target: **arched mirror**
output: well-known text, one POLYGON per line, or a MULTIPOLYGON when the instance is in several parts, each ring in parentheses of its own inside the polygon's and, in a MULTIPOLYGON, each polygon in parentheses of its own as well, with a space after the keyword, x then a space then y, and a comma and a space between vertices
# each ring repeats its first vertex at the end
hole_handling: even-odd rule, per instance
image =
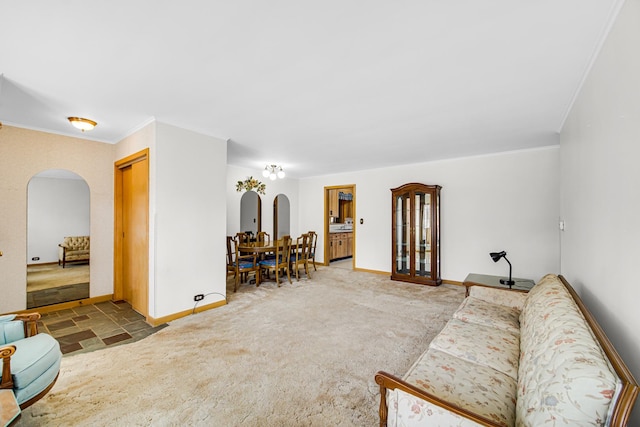
POLYGON ((241 218, 240 223, 240 232, 251 233, 254 238, 261 229, 261 198, 255 191, 246 191, 241 198, 241 203, 240 212, 241 218))
POLYGON ((33 176, 28 184, 27 191, 27 305, 27 309, 82 299, 89 298, 89 256, 90 212, 90 190, 85 180, 73 172, 60 169, 50 169, 33 176), (68 237, 74 238, 71 248, 65 259, 61 259, 62 246, 68 237))
POLYGON ((276 239, 281 239, 285 235, 290 235, 290 202, 287 196, 283 194, 278 194, 275 198, 273 207, 274 235, 276 239))

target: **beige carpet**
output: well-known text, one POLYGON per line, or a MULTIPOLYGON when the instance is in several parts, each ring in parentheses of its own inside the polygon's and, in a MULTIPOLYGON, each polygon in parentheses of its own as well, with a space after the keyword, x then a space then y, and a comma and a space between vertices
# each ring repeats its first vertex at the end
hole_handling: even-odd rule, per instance
POLYGON ((89 282, 90 272, 88 264, 68 264, 64 269, 56 264, 39 264, 35 265, 31 265, 27 267, 27 292, 32 292, 75 284, 89 282))
POLYGON ((313 278, 277 288, 273 282, 259 286, 243 284, 236 295, 230 292, 228 305, 172 322, 168 327, 141 341, 113 348, 63 358, 60 376, 51 393, 24 412, 17 426, 78 425, 176 426, 181 425, 230 426, 373 426, 378 424, 378 389, 373 376, 379 370, 403 374, 447 321, 463 298, 465 288, 449 285, 430 287, 391 281, 384 276, 325 267, 313 273, 313 278))

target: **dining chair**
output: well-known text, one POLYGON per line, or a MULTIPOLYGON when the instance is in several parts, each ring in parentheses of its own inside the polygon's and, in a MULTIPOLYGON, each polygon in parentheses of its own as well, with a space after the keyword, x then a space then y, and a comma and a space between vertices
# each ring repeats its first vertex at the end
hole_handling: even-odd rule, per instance
POLYGON ((269 243, 270 241, 270 236, 267 232, 261 231, 259 232, 258 232, 256 237, 256 241, 260 243, 269 243))
MULTIPOLYGON (((270 235, 266 232, 262 231, 259 231, 256 236, 256 240, 258 244, 264 244, 268 245, 271 241, 270 235)), ((261 255, 261 257, 259 261, 263 259, 274 259, 276 255, 272 252, 268 252, 270 253, 265 253, 261 255)), ((268 269, 267 271, 267 276, 268 274, 268 269)))
POLYGON ((240 244, 246 244, 250 243, 251 237, 250 235, 244 232, 239 232, 236 234, 237 242, 240 244))
POLYGON ((296 278, 299 282, 299 266, 302 265, 308 278, 311 278, 309 267, 308 265, 310 244, 310 238, 309 234, 305 233, 296 239, 295 247, 292 248, 292 253, 290 259, 291 268, 295 268, 296 278))
POLYGON ((234 262, 234 252, 235 248, 234 243, 235 236, 226 236, 227 258, 227 278, 231 274, 233 274, 235 279, 236 269, 234 262))
POLYGON ((291 242, 291 237, 285 234, 282 239, 275 242, 274 258, 268 258, 260 261, 259 264, 261 268, 267 269, 267 271, 274 270, 276 283, 280 288, 279 271, 286 272, 289 283, 292 283, 290 273, 289 262, 290 264, 291 242))
POLYGON ((309 241, 310 248, 308 256, 309 262, 313 263, 314 271, 317 271, 315 260, 316 247, 318 235, 315 231, 308 231, 308 233, 310 237, 310 243, 309 241))
POLYGON ((256 253, 242 255, 239 250, 240 243, 236 237, 231 238, 231 246, 233 246, 233 251, 234 257, 232 260, 235 278, 234 287, 234 292, 236 292, 240 283, 241 276, 254 272, 256 279, 256 285, 258 286, 260 282, 260 277, 259 270, 260 268, 257 263, 257 257, 256 253))

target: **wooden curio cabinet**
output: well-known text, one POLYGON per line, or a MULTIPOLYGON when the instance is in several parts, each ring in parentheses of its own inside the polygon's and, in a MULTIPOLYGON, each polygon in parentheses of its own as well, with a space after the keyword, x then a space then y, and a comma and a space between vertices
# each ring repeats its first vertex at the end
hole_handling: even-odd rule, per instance
POLYGON ((391 190, 392 194, 392 268, 391 279, 436 286, 441 284, 440 267, 440 186, 415 183, 410 183, 391 190))

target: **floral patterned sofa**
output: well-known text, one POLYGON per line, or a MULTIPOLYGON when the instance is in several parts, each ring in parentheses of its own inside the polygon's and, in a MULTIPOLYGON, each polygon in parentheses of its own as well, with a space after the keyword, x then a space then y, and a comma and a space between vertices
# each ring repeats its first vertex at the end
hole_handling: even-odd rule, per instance
POLYGON ((543 425, 592 426, 625 426, 638 394, 638 385, 602 330, 576 293, 562 276, 548 275, 540 280, 528 294, 493 288, 473 286, 453 317, 402 379, 381 371, 375 376, 381 392, 380 426, 539 426, 543 425))

